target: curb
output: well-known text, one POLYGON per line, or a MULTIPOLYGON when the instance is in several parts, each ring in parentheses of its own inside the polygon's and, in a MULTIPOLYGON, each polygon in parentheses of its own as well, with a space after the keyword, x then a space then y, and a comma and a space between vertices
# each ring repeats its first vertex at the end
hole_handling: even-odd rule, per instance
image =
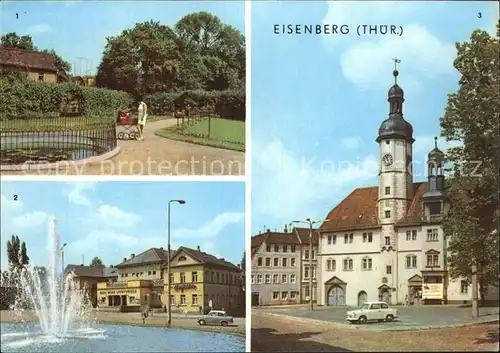
POLYGON ((117 145, 113 150, 97 156, 90 157, 86 159, 79 160, 73 161, 62 161, 54 163, 38 164, 32 164, 0 165, 0 171, 29 171, 57 169, 61 167, 66 167, 64 168, 79 166, 86 164, 91 164, 105 161, 114 157, 119 154, 121 148, 117 145))
POLYGON ((262 313, 265 315, 279 317, 284 317, 299 321, 322 324, 347 329, 364 331, 381 332, 385 332, 389 331, 391 332, 414 331, 420 331, 436 329, 440 329, 462 327, 482 325, 484 324, 499 323, 499 318, 487 320, 479 322, 473 322, 457 324, 438 326, 417 326, 402 328, 385 328, 387 329, 376 328, 362 327, 358 325, 346 324, 315 319, 297 317, 295 316, 281 314, 267 313, 262 313))

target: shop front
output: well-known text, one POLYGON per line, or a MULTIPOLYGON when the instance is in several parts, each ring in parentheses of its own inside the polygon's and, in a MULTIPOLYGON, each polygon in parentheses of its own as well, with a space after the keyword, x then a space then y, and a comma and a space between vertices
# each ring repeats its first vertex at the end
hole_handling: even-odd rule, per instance
POLYGON ((179 284, 173 284, 171 290, 171 305, 177 310, 182 312, 199 313, 203 313, 204 301, 203 283, 181 283, 179 284))
POLYGON ((97 303, 100 308, 109 308, 116 307, 123 311, 139 311, 142 306, 151 306, 151 301, 153 297, 152 285, 152 281, 131 281, 127 282, 120 282, 110 283, 104 282, 98 283, 97 294, 97 303))
POLYGON ((446 304, 446 300, 444 284, 445 280, 444 273, 429 272, 427 273, 423 273, 422 292, 422 296, 423 304, 427 305, 446 304))

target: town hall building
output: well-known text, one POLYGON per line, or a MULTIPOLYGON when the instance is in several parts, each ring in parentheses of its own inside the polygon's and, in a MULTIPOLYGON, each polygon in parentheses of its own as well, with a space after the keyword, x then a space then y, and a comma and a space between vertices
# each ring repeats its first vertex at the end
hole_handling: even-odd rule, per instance
MULTIPOLYGON (((394 70, 395 83, 388 91, 389 117, 381 123, 376 141, 379 145, 379 160, 380 165, 378 186, 357 188, 327 215, 327 221, 319 229, 319 253, 320 283, 318 287, 318 304, 330 306, 348 305, 357 306, 367 301, 381 300, 393 305, 407 303, 420 304, 470 303, 472 299, 471 286, 466 279, 453 280, 449 277, 446 260, 449 237, 442 231, 442 217, 450 207, 445 193, 444 154, 437 146, 437 137, 434 148, 428 154, 428 182, 414 182, 412 174, 412 147, 414 142, 412 125, 403 116, 404 91, 397 83, 398 70, 394 70)), ((488 290, 487 299, 498 299, 498 289, 493 287, 488 290)))

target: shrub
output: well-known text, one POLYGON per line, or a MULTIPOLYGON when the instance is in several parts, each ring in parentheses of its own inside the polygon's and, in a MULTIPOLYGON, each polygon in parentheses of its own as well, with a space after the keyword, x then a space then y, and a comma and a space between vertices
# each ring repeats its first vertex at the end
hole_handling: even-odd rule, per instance
POLYGON ((89 116, 115 116, 117 110, 131 106, 133 99, 128 93, 100 88, 82 86, 75 83, 38 83, 20 75, 13 74, 9 74, 0 76, 0 116, 8 118, 24 118, 36 116, 41 117, 48 117, 60 114, 62 102, 78 101, 83 109, 82 114, 89 116))
POLYGON ((149 107, 151 114, 158 115, 169 115, 171 112, 188 107, 200 110, 211 110, 216 114, 223 118, 245 121, 245 90, 208 91, 195 90, 191 91, 186 91, 179 93, 157 93, 146 96, 145 99, 149 107))

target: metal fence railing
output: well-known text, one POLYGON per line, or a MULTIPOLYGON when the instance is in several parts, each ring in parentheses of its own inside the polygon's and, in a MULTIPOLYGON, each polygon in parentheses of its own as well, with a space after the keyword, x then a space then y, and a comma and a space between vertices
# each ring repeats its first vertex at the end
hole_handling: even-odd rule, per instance
POLYGON ((0 119, 0 142, 1 164, 20 164, 27 163, 31 164, 59 162, 65 160, 77 160, 91 157, 111 151, 117 147, 115 120, 95 117, 79 117, 26 118, 0 119))

